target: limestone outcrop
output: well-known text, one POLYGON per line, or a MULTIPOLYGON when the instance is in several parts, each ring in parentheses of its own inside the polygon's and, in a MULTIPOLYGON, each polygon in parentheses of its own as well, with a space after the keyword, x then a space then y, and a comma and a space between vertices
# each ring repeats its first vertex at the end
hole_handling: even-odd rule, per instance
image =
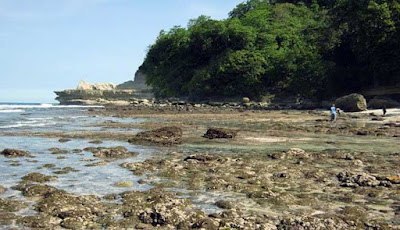
POLYGON ((146 78, 147 77, 143 74, 138 71, 135 75, 135 81, 128 81, 121 84, 117 85, 113 83, 102 83, 92 84, 85 81, 84 80, 80 81, 76 89, 69 89, 61 91, 55 91, 57 98, 61 105, 106 105, 108 104, 121 106, 128 105, 136 98, 143 99, 148 99, 153 98, 152 88, 145 84, 146 78))
POLYGON ((78 85, 77 88, 77 90, 115 90, 116 88, 116 84, 112 83, 103 83, 91 84, 83 80, 81 80, 78 85))
POLYGON ((115 104, 123 102, 127 102, 134 97, 134 90, 81 90, 75 89, 77 90, 70 90, 58 91, 54 92, 59 96, 56 99, 63 105, 88 105, 109 104, 115 104))

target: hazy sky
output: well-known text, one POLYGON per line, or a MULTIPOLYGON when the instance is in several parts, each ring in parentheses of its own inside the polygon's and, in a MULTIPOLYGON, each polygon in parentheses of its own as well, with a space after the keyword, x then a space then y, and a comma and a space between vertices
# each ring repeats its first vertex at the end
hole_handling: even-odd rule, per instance
POLYGON ((82 78, 89 82, 109 82, 120 83, 133 79, 134 74, 144 59, 147 47, 154 42, 160 30, 170 28, 176 25, 186 26, 189 19, 195 18, 202 14, 210 16, 214 19, 226 18, 229 11, 243 0, 73 0, 0 0, 0 102, 54 102, 54 90, 74 88, 82 78))

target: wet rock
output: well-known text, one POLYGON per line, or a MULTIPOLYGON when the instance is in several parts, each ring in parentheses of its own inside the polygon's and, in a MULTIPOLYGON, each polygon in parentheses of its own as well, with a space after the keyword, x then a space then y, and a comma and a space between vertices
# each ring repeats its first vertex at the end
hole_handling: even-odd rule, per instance
POLYGON ((117 194, 108 194, 104 196, 103 195, 103 199, 108 200, 115 200, 119 197, 118 196, 117 194))
POLYGON ((56 166, 53 164, 45 164, 41 166, 44 168, 53 168, 56 166))
POLYGON ((0 212, 0 226, 4 226, 11 225, 16 218, 17 220, 17 215, 13 214, 15 213, 9 212, 0 212))
POLYGON ((80 153, 84 150, 78 149, 73 149, 72 152, 75 153, 80 153))
POLYGON ((272 153, 268 154, 269 157, 273 159, 284 159, 286 157, 286 153, 284 152, 274 152, 276 153, 272 153))
POLYGON ((67 229, 83 229, 85 228, 85 224, 81 219, 77 218, 72 218, 66 217, 60 224, 60 226, 67 229))
POLYGON ((351 223, 357 227, 364 227, 364 222, 366 222, 368 218, 368 211, 361 207, 355 206, 346 206, 341 210, 342 217, 347 223, 351 223))
POLYGON ((360 131, 357 131, 356 135, 360 135, 363 136, 368 135, 368 132, 363 130, 358 130, 360 131))
POLYGON ((380 117, 375 117, 371 118, 371 121, 384 121, 384 118, 380 117))
POLYGON ((80 161, 89 162, 97 161, 99 159, 91 158, 81 158, 80 161))
POLYGON ((120 146, 111 148, 99 147, 97 148, 91 147, 83 149, 86 151, 92 152, 94 157, 105 158, 126 158, 133 157, 138 155, 138 153, 134 152, 129 152, 127 148, 120 146))
POLYGON ((49 176, 39 173, 30 173, 21 178, 23 181, 28 182, 32 182, 43 183, 58 179, 54 176, 49 176))
POLYGON ((302 159, 307 158, 311 157, 310 156, 305 150, 298 148, 292 148, 290 149, 286 152, 286 156, 289 157, 294 157, 302 159))
POLYGON ((55 174, 67 174, 71 172, 78 172, 79 170, 74 169, 70 167, 65 167, 60 170, 52 172, 55 174))
POLYGON ((362 161, 360 160, 355 160, 352 162, 354 166, 363 167, 364 165, 362 161))
POLYGON ((91 164, 87 164, 84 166, 88 167, 92 167, 103 166, 108 164, 108 162, 104 161, 99 161, 101 162, 96 162, 91 164))
POLYGON ((246 193, 249 198, 270 198, 275 197, 278 195, 271 191, 250 191, 246 193))
POLYGON ((379 185, 381 183, 375 177, 365 173, 352 173, 348 171, 343 171, 345 172, 340 172, 337 176, 338 179, 341 183, 342 181, 341 186, 346 187, 353 187, 364 186, 375 187, 379 185))
POLYGON ((164 127, 157 129, 149 131, 142 132, 137 134, 127 141, 131 143, 139 143, 137 144, 146 143, 164 145, 170 146, 173 145, 181 144, 182 142, 182 138, 183 132, 181 128, 174 126, 170 126, 172 127, 164 127))
MULTIPOLYGON (((125 218, 138 217, 142 223, 149 224, 153 226, 170 227, 178 225, 180 223, 184 223, 190 220, 196 213, 189 206, 188 200, 176 197, 176 193, 168 192, 158 189, 152 189, 145 192, 129 191, 121 194, 124 205, 125 203, 130 208, 126 210, 124 214, 125 218), (132 206, 132 202, 137 205, 132 206)), ((191 226, 185 224, 186 227, 191 226)))
POLYGON ((43 196, 49 193, 53 192, 57 190, 55 187, 47 185, 37 184, 28 184, 24 185, 21 185, 13 187, 14 189, 19 190, 21 191, 23 196, 28 197, 34 197, 43 196))
POLYGON ((53 148, 49 148, 48 150, 53 154, 67 154, 70 152, 67 150, 63 150, 55 147, 53 148))
POLYGON ((138 175, 140 175, 144 173, 144 172, 148 170, 146 165, 142 162, 127 162, 120 164, 120 166, 129 170, 133 172, 138 175))
POLYGON ((9 158, 22 157, 32 157, 30 153, 28 151, 13 149, 4 149, 0 154, 4 156, 9 158))
POLYGON ((285 172, 278 172, 280 173, 275 173, 274 172, 273 177, 278 178, 287 178, 290 176, 285 172))
POLYGON ((366 100, 363 95, 354 93, 349 95, 338 98, 335 103, 337 108, 338 107, 346 112, 354 112, 365 111, 367 108, 367 104, 366 100))
POLYGON ((27 205, 25 202, 13 200, 8 200, 1 198, 0 199, 0 213, 3 212, 14 212, 18 211, 27 207, 27 205))
POLYGON ((104 143, 100 140, 94 140, 89 142, 90 143, 95 144, 99 144, 104 143))
POLYGON ((220 138, 233 138, 237 135, 237 131, 228 129, 218 128, 209 128, 205 134, 202 136, 209 139, 220 138))
POLYGON ((60 138, 58 141, 62 143, 71 141, 71 139, 67 138, 60 138))
POLYGON ((191 155, 185 158, 184 161, 189 161, 187 162, 193 161, 202 162, 206 162, 213 161, 218 159, 218 157, 212 155, 204 154, 194 154, 196 155, 191 155))
POLYGON ((14 163, 10 163, 10 166, 16 167, 21 166, 21 163, 17 162, 12 162, 14 163))
POLYGON ((344 155, 343 159, 348 160, 354 160, 355 159, 353 155, 349 154, 345 154, 345 157, 344 155))
POLYGON ((39 215, 37 216, 25 216, 17 220, 17 223, 25 227, 37 229, 55 229, 55 227, 59 224, 60 220, 61 219, 45 215, 39 215))
POLYGON ((275 227, 279 230, 290 229, 302 230, 315 229, 340 229, 344 230, 347 229, 351 229, 352 226, 347 223, 341 219, 336 217, 328 217, 322 218, 307 216, 303 217, 289 218, 281 219, 279 222, 275 227))
POLYGON ((131 187, 133 186, 133 182, 131 181, 125 181, 123 182, 119 182, 115 183, 115 186, 118 187, 131 187))
POLYGON ((145 224, 141 223, 137 224, 136 223, 135 229, 138 229, 149 230, 153 228, 152 225, 145 224))
POLYGON ((75 196, 63 191, 57 190, 49 193, 41 200, 35 205, 35 210, 41 213, 66 220, 68 218, 78 218, 83 221, 91 221, 99 215, 101 215, 103 206, 98 197, 90 195, 91 196, 75 196))
POLYGON ((0 185, 0 194, 2 194, 6 192, 7 190, 7 188, 3 186, 0 185))
POLYGON ((219 227, 219 223, 218 221, 214 221, 210 218, 204 218, 195 222, 191 227, 191 228, 198 229, 216 230, 220 229, 219 227))
POLYGON ((220 208, 225 209, 231 209, 235 207, 233 206, 235 206, 233 202, 224 200, 220 200, 216 202, 215 205, 220 208))

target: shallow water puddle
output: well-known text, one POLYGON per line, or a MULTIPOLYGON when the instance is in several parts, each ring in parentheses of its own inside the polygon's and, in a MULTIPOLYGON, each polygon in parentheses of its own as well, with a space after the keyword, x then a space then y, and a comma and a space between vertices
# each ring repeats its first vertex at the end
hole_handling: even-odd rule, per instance
MULTIPOLYGON (((69 142, 61 143, 56 139, 33 137, 10 137, 4 136, 0 138, 0 150, 7 148, 11 148, 25 150, 29 151, 35 158, 6 158, 0 155, 0 184, 8 188, 12 187, 20 181, 22 177, 31 172, 36 172, 48 175, 57 176, 59 179, 46 183, 52 186, 80 195, 86 195, 88 194, 101 196, 112 193, 119 193, 128 190, 147 190, 151 186, 138 184, 137 181, 142 178, 134 175, 130 171, 118 166, 123 162, 133 162, 142 161, 153 156, 156 150, 144 147, 131 145, 127 142, 109 141, 105 141, 100 144, 91 144, 88 140, 80 139, 73 139, 69 142), (117 146, 123 146, 132 152, 139 152, 138 156, 126 159, 111 161, 105 165, 92 167, 84 166, 95 162, 100 162, 104 159, 95 158, 91 152, 72 153, 72 149, 82 149, 88 147, 115 147, 117 146), (134 187, 124 188, 114 186, 115 182, 132 181, 134 187), (66 154, 53 154, 47 149, 55 147, 70 152, 66 154), (69 166, 73 170, 65 174, 54 174, 55 171, 61 171, 69 166), (20 166, 10 166, 10 160, 19 162, 20 166), (46 164, 54 164, 54 168, 42 167, 46 164)), ((10 189, 0 197, 6 197, 20 194, 15 190, 10 189)))

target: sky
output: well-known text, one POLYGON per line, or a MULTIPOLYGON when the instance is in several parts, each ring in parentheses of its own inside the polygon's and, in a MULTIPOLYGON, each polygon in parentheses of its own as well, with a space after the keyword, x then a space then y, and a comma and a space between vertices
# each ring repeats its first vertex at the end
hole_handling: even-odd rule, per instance
POLYGON ((201 15, 207 15, 214 19, 224 19, 235 6, 245 0, 91 0, 0 0, 0 102, 29 102, 54 103, 54 90, 73 89, 83 79, 92 83, 106 82, 121 83, 129 80, 133 80, 135 72, 142 63, 149 45, 153 44, 162 29, 167 30, 176 25, 185 27, 190 19, 196 18, 201 15))

